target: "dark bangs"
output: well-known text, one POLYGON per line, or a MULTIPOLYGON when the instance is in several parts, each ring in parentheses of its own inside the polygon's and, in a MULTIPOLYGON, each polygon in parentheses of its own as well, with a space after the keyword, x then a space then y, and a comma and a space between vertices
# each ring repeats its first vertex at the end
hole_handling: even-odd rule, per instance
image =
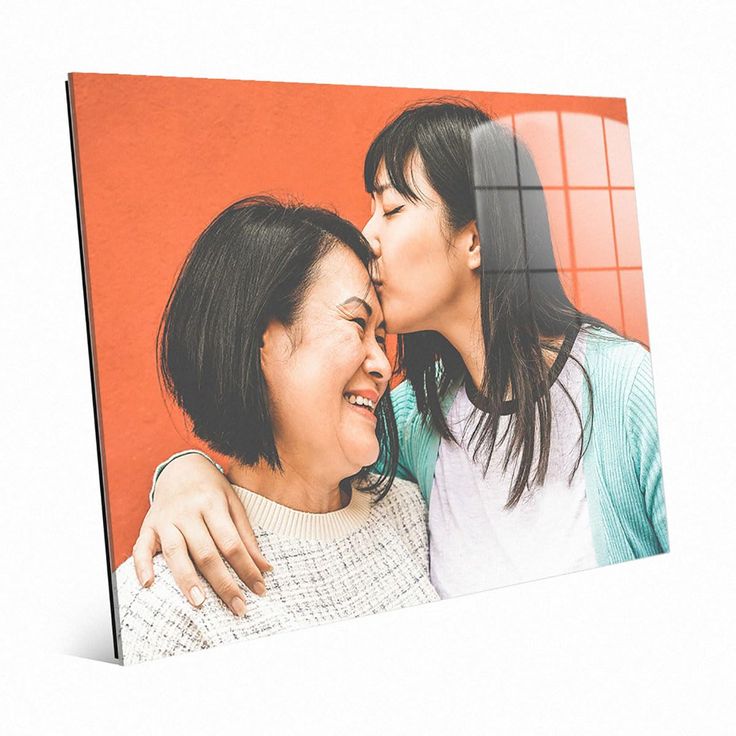
POLYGON ((419 102, 407 108, 377 135, 366 154, 364 165, 364 185, 368 194, 378 191, 377 172, 383 160, 389 181, 399 194, 414 202, 421 201, 421 196, 415 185, 407 176, 408 165, 413 155, 419 156, 429 183, 441 197, 447 223, 455 231, 475 219, 473 196, 473 174, 470 153, 470 134, 478 126, 491 120, 490 116, 471 102, 458 98, 441 98, 426 102, 419 102))
POLYGON ((419 195, 409 183, 406 177, 407 164, 412 154, 418 150, 413 130, 399 119, 395 124, 391 124, 384 128, 373 141, 366 155, 364 165, 364 184, 367 193, 372 194, 378 190, 377 174, 382 160, 385 164, 389 181, 392 187, 403 196, 412 201, 419 201, 419 195))

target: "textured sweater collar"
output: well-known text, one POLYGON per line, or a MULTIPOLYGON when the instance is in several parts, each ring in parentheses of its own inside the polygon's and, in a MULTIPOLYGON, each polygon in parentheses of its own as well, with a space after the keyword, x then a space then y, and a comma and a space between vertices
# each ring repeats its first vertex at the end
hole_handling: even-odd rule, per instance
POLYGON ((358 529, 368 520, 371 508, 371 497, 369 493, 353 489, 350 502, 347 506, 334 512, 316 513, 294 510, 247 489, 233 485, 233 489, 243 504, 252 525, 259 527, 264 531, 286 538, 329 542, 345 538, 358 529))

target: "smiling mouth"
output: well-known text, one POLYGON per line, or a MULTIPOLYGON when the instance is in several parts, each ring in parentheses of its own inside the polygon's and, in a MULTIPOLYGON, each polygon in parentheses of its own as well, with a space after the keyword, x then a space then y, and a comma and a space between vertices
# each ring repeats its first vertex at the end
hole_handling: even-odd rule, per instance
POLYGON ((371 419, 375 423, 377 420, 375 413, 375 404, 371 400, 364 397, 347 393, 343 395, 344 400, 349 404, 352 409, 364 416, 371 419))

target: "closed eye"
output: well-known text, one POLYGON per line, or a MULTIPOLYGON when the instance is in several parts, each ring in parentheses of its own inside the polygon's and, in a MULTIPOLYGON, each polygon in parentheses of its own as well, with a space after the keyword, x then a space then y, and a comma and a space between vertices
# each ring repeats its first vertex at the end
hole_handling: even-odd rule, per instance
POLYGON ((398 213, 404 208, 404 205, 400 205, 389 211, 384 213, 383 217, 389 217, 398 213))
POLYGON ((367 323, 365 319, 361 318, 355 318, 351 320, 351 321, 358 324, 361 328, 362 330, 366 330, 367 323))

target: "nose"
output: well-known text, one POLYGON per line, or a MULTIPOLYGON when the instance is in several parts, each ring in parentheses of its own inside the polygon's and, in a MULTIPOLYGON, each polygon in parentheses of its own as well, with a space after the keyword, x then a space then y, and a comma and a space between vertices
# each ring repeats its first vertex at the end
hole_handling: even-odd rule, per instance
POLYGON ((369 244, 375 258, 379 258, 381 255, 381 250, 379 241, 377 235, 377 229, 375 223, 375 213, 374 213, 364 227, 362 232, 369 244))
POLYGON ((365 360, 365 368, 368 373, 381 384, 378 389, 383 389, 390 379, 392 368, 391 364, 387 356, 377 341, 372 338, 365 360))

